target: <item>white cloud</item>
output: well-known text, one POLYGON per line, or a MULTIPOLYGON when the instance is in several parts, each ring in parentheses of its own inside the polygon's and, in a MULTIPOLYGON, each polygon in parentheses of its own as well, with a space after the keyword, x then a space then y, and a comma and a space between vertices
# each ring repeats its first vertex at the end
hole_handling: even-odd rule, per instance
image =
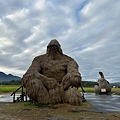
POLYGON ((90 8, 91 9, 93 9, 91 8, 95 6, 92 4, 95 4, 91 2, 87 4, 81 11, 85 16, 89 15, 90 8))
POLYGON ((23 1, 13 0, 10 1, 4 0, 4 2, 0 0, 0 43, 1 41, 0 48, 0 71, 7 72, 14 74, 22 76, 28 68, 32 61, 35 56, 40 55, 46 53, 46 47, 51 39, 58 39, 61 45, 63 52, 64 53, 74 58, 78 63, 80 67, 79 69, 83 77, 83 80, 96 80, 99 76, 98 72, 100 71, 104 72, 105 76, 112 82, 119 81, 120 75, 119 76, 120 69, 119 65, 120 53, 119 54, 120 48, 119 49, 120 44, 119 40, 120 36, 119 32, 120 30, 120 26, 119 22, 120 18, 119 14, 120 8, 120 1, 118 0, 115 1, 111 0, 78 0, 75 1, 71 0, 67 1, 61 0, 40 0, 42 1, 37 0, 31 1, 27 0, 23 1))
POLYGON ((2 47, 9 46, 13 45, 12 41, 9 41, 9 39, 5 37, 1 37, 0 40, 0 46, 2 47))
POLYGON ((45 9, 46 8, 45 5, 45 0, 40 0, 42 1, 36 0, 36 3, 34 5, 35 9, 40 10, 40 11, 45 9))

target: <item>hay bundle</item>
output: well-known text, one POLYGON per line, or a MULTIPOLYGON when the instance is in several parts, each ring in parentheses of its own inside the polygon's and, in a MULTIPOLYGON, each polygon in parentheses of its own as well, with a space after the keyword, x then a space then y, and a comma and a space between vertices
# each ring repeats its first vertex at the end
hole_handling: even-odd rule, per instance
POLYGON ((70 86, 75 87, 77 88, 81 86, 81 79, 82 79, 79 73, 77 73, 71 72, 73 73, 69 73, 64 76, 62 82, 62 84, 64 88, 64 90, 67 90, 70 86))
POLYGON ((37 79, 33 79, 29 81, 26 87, 26 91, 29 97, 32 101, 38 102, 46 104, 49 103, 49 96, 50 98, 48 90, 46 89, 41 81, 37 79))
POLYGON ((62 90, 61 86, 58 86, 53 89, 50 89, 49 92, 51 102, 49 102, 54 104, 57 103, 61 103, 62 99, 61 101, 61 95, 63 91, 62 90))
POLYGON ((66 92, 65 90, 64 95, 62 99, 64 103, 68 103, 72 105, 80 105, 82 102, 82 97, 80 92, 74 87, 75 88, 69 88, 66 92))

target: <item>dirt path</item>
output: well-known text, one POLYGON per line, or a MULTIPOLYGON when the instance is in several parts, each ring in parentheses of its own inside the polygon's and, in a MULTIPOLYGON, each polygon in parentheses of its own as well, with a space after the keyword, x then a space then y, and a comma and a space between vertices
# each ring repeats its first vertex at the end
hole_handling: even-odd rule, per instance
MULTIPOLYGON (((43 105, 33 104, 29 102, 23 102, 25 103, 20 102, 18 103, 4 102, 0 102, 0 120, 120 120, 120 112, 107 112, 107 113, 102 111, 98 111, 94 106, 87 102, 82 103, 82 105, 78 106, 74 106, 66 104, 50 105, 43 105)), ((85 99, 90 98, 94 99, 92 94, 92 97, 88 95, 89 96, 85 99)))
MULTIPOLYGON (((17 120, 17 118, 18 117, 12 116, 11 115, 7 113, 8 112, 3 109, 7 107, 12 103, 6 102, 0 102, 0 120, 17 120)), ((18 120, 22 120, 20 119, 19 119, 18 120)))
POLYGON ((99 112, 91 105, 87 102, 82 103, 82 105, 78 106, 74 106, 66 104, 50 105, 43 105, 33 104, 29 102, 23 102, 25 103, 19 102, 21 103, 0 103, 0 120, 120 120, 120 114, 118 113, 107 113, 99 112))

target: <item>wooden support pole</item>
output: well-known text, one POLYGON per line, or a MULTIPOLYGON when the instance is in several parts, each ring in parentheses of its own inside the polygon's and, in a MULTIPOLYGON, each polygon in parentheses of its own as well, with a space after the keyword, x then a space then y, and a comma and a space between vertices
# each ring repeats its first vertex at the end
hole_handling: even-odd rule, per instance
POLYGON ((15 102, 15 92, 13 95, 13 102, 15 102))
POLYGON ((24 96, 23 85, 22 87, 21 97, 21 101, 24 101, 24 96))

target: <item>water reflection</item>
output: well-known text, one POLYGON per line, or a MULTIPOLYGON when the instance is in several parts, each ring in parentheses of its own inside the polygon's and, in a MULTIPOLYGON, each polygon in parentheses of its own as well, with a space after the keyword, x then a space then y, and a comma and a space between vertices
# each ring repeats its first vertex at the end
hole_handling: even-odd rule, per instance
MULTIPOLYGON (((13 102, 13 96, 10 95, 12 94, 0 94, 0 102, 13 102)), ((16 99, 19 95, 21 94, 16 94, 16 99)))
MULTIPOLYGON (((85 93, 85 98, 87 101, 88 102, 94 106, 97 110, 104 112, 112 112, 110 111, 115 112, 120 112, 120 95, 97 95, 94 93, 85 93)), ((0 102, 13 102, 13 96, 10 95, 12 94, 0 94, 0 102)), ((16 98, 15 99, 20 96, 20 94, 16 94, 16 98)))
POLYGON ((87 101, 91 104, 98 110, 104 112, 120 112, 120 96, 118 95, 107 95, 103 94, 99 95, 94 93, 85 93, 85 97, 87 101))

